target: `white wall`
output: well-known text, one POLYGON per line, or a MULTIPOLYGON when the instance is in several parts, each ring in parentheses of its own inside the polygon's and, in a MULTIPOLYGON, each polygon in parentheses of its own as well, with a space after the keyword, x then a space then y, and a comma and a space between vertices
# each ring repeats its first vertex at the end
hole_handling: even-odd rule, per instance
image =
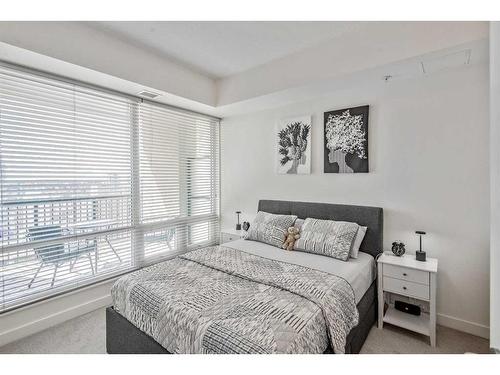
POLYGON ((491 276, 490 285, 491 289, 490 300, 491 307, 490 312, 490 346, 500 352, 500 149, 499 145, 500 133, 500 26, 500 22, 491 22, 490 29, 490 89, 491 117, 490 121, 491 149, 491 163, 490 167, 491 183, 491 243, 490 253, 491 261, 490 270, 491 276))
MULTIPOLYGON (((135 46, 80 22, 5 22, 0 22, 0 41, 54 58, 162 91, 213 106, 216 102, 216 86, 214 80, 167 59, 135 46)), ((12 61, 26 65, 26 61, 12 61)), ((8 56, 2 56, 9 61, 8 56)))
POLYGON ((489 113, 488 69, 485 63, 412 80, 400 80, 334 93, 326 97, 268 111, 224 119, 222 123, 221 144, 221 189, 222 227, 233 227, 235 220, 234 210, 242 210, 244 219, 252 219, 260 198, 355 204, 384 207, 384 246, 387 251, 393 239, 405 241, 408 251, 413 253, 418 243, 414 231, 419 229, 428 231, 424 244, 429 256, 439 258, 438 295, 439 323, 484 336, 488 336, 489 314, 489 113), (369 135, 370 174, 323 174, 323 111, 370 104, 369 135), (312 175, 276 175, 275 123, 282 117, 309 114, 313 115, 312 138, 312 175))

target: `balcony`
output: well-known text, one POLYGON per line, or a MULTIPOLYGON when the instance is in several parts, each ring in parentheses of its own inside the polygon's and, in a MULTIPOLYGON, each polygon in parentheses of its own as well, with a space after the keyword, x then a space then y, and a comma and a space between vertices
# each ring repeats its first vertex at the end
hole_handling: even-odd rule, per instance
MULTIPOLYGON (((107 195, 57 199, 19 200, 2 204, 0 235, 1 244, 0 265, 0 311, 69 289, 81 286, 131 270, 141 265, 154 262, 182 251, 213 244, 217 236, 217 216, 210 213, 187 217, 167 217, 141 226, 139 230, 134 230, 132 224, 131 195, 107 195)), ((191 203, 191 212, 197 203, 191 203)))
POLYGON ((27 300, 42 297, 47 293, 53 294, 59 289, 71 288, 86 284, 89 279, 96 280, 131 268, 133 260, 131 249, 132 233, 130 225, 130 195, 117 195, 115 196, 87 197, 71 199, 19 201, 1 204, 1 216, 0 238, 2 246, 0 257, 0 309, 20 304, 27 300))
POLYGON ((119 236, 115 235, 107 239, 112 243, 116 253, 112 252, 107 241, 99 238, 94 252, 90 254, 92 261, 92 267, 87 256, 80 256, 74 263, 66 262, 56 268, 52 265, 46 265, 39 270, 41 263, 32 248, 22 252, 8 252, 4 254, 5 261, 1 267, 0 276, 0 309, 15 304, 21 303, 35 295, 42 297, 48 291, 53 294, 54 289, 63 289, 67 287, 77 287, 84 284, 89 279, 104 278, 108 275, 131 268, 130 245, 130 235, 126 234, 119 236), (38 271, 37 277, 33 279, 38 271))

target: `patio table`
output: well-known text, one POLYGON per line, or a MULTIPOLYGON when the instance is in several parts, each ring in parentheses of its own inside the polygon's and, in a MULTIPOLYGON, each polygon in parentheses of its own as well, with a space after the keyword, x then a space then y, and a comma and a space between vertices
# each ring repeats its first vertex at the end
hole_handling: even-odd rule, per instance
MULTIPOLYGON (((68 228, 76 234, 81 233, 91 233, 97 230, 107 229, 107 230, 111 229, 119 223, 118 221, 111 221, 102 219, 100 220, 93 220, 85 222, 81 222, 76 224, 69 225, 68 228)), ((118 259, 121 264, 122 260, 116 250, 113 246, 107 234, 105 234, 104 239, 110 248, 118 259)), ((97 273, 98 265, 99 253, 98 246, 96 246, 95 257, 95 267, 97 273)))

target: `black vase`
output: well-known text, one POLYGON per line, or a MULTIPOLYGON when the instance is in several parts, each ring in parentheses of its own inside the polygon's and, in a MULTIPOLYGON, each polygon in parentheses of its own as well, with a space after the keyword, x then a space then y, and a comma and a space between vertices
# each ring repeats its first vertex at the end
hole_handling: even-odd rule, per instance
POLYGON ((244 223, 243 221, 243 229, 244 231, 248 231, 248 230, 250 227, 250 223, 245 221, 244 223))

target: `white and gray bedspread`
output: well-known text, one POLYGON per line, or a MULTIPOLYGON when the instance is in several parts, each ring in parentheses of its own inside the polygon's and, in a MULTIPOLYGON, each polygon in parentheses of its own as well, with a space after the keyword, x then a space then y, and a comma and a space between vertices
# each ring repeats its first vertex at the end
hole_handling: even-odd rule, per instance
POLYGON ((335 353, 344 353, 347 334, 358 324, 358 314, 353 290, 348 282, 340 277, 299 265, 269 259, 224 246, 216 246, 197 250, 121 277, 111 289, 115 309, 137 327, 152 337, 171 353, 323 353, 329 344, 335 353))

